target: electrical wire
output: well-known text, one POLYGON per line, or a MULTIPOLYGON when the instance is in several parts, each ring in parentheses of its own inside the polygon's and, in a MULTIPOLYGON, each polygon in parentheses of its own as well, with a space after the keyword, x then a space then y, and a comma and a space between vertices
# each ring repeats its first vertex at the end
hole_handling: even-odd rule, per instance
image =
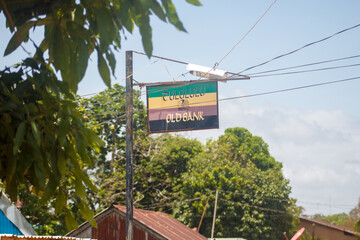
POLYGON ((239 196, 247 195, 254 198, 261 199, 277 201, 282 202, 291 202, 291 199, 285 198, 273 198, 261 196, 252 195, 244 194, 236 192, 227 191, 223 190, 219 190, 219 192, 230 193, 236 195, 241 195, 239 196))
POLYGON ((253 73, 249 73, 248 76, 252 76, 252 77, 259 74, 270 73, 280 71, 293 69, 298 68, 306 67, 316 65, 333 62, 338 61, 346 60, 360 57, 360 55, 354 55, 356 56, 352 56, 340 58, 328 60, 317 62, 316 62, 305 64, 294 66, 282 68, 271 70, 264 71, 260 72, 253 73))
MULTIPOLYGON (((285 70, 310 66, 316 65, 333 62, 338 61, 351 59, 360 57, 360 55, 355 55, 353 56, 346 57, 340 58, 327 60, 305 64, 294 66, 283 68, 253 73, 249 74, 252 78, 259 77, 274 76, 278 76, 276 75, 262 75, 258 76, 256 75, 267 73, 275 72, 285 70)), ((343 66, 338 66, 326 68, 300 71, 288 73, 282 73, 278 75, 281 75, 293 74, 304 73, 314 71, 319 71, 330 70, 340 68, 356 66, 358 65, 347 65, 343 66)), ((167 85, 169 86, 164 86, 163 89, 155 90, 149 90, 148 93, 154 93, 159 92, 165 89, 171 89, 175 86, 171 85, 167 85)), ((140 96, 143 96, 147 94, 146 90, 140 90, 140 96)), ((195 83, 193 82, 189 82, 181 85, 185 86, 188 85, 195 83)), ((177 79, 184 76, 184 75, 188 74, 188 72, 178 76, 176 79, 177 79)), ((92 94, 82 95, 81 97, 97 94, 98 93, 94 93, 92 94)), ((155 61, 150 64, 155 64, 158 60, 155 61)), ((118 99, 114 99, 111 101, 118 101, 118 99)), ((127 78, 123 78, 122 80, 126 79, 127 78)), ((91 104, 95 104, 97 103, 93 103, 91 104)), ((140 72, 141 70, 137 71, 140 72)))
MULTIPOLYGON (((339 83, 356 80, 360 79, 360 76, 356 77, 355 77, 338 80, 320 83, 290 88, 284 89, 265 92, 247 95, 231 97, 227 98, 218 99, 219 102, 224 101, 251 97, 267 95, 272 94, 285 92, 315 87, 333 84, 339 83)), ((126 117, 125 114, 124 115, 99 123, 95 125, 91 125, 90 127, 95 127, 109 122, 115 119, 122 118, 126 117)), ((197 104, 192 104, 192 106, 200 104, 208 103, 209 102, 213 102, 213 100, 209 101, 205 101, 195 103, 197 104)), ((163 109, 174 108, 178 107, 177 103, 176 105, 164 107, 165 108, 156 108, 159 109, 163 109)), ((134 113, 140 111, 145 111, 150 110, 148 108, 144 109, 135 110, 134 113)))
POLYGON ((356 77, 339 80, 334 81, 326 82, 315 84, 308 85, 285 89, 272 91, 260 93, 247 95, 242 96, 232 97, 227 98, 219 99, 219 101, 223 101, 236 99, 252 97, 266 95, 284 92, 297 90, 314 87, 332 84, 349 81, 360 79, 360 75, 359 77, 356 77))
POLYGON ((346 65, 330 67, 324 68, 314 69, 298 71, 289 72, 281 73, 268 74, 260 75, 254 75, 256 76, 248 75, 251 76, 253 78, 263 77, 278 76, 285 75, 296 74, 303 73, 314 72, 318 71, 331 70, 343 68, 354 67, 360 66, 360 64, 349 64, 351 65, 346 65))
POLYGON ((322 39, 312 42, 294 50, 284 54, 280 55, 262 63, 249 67, 237 73, 238 74, 240 74, 251 69, 253 69, 262 66, 280 58, 293 54, 303 49, 311 46, 316 44, 327 40, 331 38, 340 34, 356 28, 360 26, 360 24, 358 24, 340 31, 333 34, 322 39))
MULTIPOLYGON (((158 202, 146 205, 138 204, 134 204, 141 209, 150 210, 162 207, 166 207, 185 203, 192 202, 199 200, 206 200, 209 196, 213 196, 214 198, 213 193, 216 191, 214 190, 207 193, 211 195, 205 195, 198 197, 181 200, 182 201, 176 201, 176 199, 178 199, 174 197, 166 199, 167 200, 171 200, 177 202, 158 202)), ((258 206, 252 204, 246 203, 248 202, 242 203, 243 202, 229 200, 227 199, 220 198, 217 200, 221 201, 220 200, 228 203, 240 205, 246 207, 259 209, 265 211, 277 213, 283 214, 287 214, 295 216, 298 216, 283 210, 274 209, 258 206)), ((273 200, 281 202, 289 202, 292 200, 286 199, 280 199, 263 197, 259 198, 258 196, 251 196, 258 199, 273 200)), ((331 204, 332 207, 339 206, 347 206, 352 207, 355 205, 339 204, 331 204)), ((323 203, 309 202, 305 202, 307 203, 319 205, 324 205, 329 206, 329 204, 323 203)), ((236 195, 243 195, 245 194, 241 194, 222 190, 219 190, 219 192, 227 192, 232 193, 236 195)), ((297 200, 298 203, 303 202, 305 201, 297 200)), ((278 214, 276 215, 273 216, 279 216, 278 214)), ((269 216, 271 215, 267 215, 265 216, 269 216)))
MULTIPOLYGON (((338 69, 342 68, 355 67, 360 66, 360 64, 354 64, 338 66, 329 67, 323 68, 306 70, 290 72, 271 74, 260 75, 258 74, 280 71, 288 69, 292 69, 302 67, 316 65, 326 63, 343 60, 359 57, 360 57, 360 55, 355 55, 357 56, 353 56, 342 58, 329 60, 325 61, 306 64, 290 67, 272 70, 257 73, 249 74, 247 75, 252 78, 263 77, 277 76, 284 75, 295 74, 312 72, 330 70, 338 69)), ((164 86, 163 89, 153 90, 149 90, 148 93, 153 93, 160 92, 164 90, 164 88, 172 89, 175 86, 171 85, 168 85, 170 86, 164 86)), ((189 82, 181 85, 184 86, 189 85, 195 83, 193 82, 189 82)), ((146 92, 141 92, 141 96, 145 96, 146 92)))
MULTIPOLYGON (((210 71, 214 70, 218 69, 217 68, 224 59, 240 44, 246 37, 255 27, 267 13, 277 1, 278 0, 275 0, 268 8, 264 13, 257 21, 248 31, 235 45, 231 48, 229 52, 224 55, 219 61, 214 64, 213 68, 212 68, 206 73, 204 74, 206 75, 210 73, 210 71)), ((240 75, 241 74, 232 73, 231 72, 232 76, 236 75, 240 75)), ((201 76, 197 79, 200 80, 204 78, 201 76)))
POLYGON ((214 69, 231 53, 246 37, 256 26, 262 19, 272 7, 277 1, 278 0, 275 0, 268 8, 263 14, 257 21, 248 31, 235 45, 231 48, 229 52, 224 55, 221 60, 216 63, 214 69))

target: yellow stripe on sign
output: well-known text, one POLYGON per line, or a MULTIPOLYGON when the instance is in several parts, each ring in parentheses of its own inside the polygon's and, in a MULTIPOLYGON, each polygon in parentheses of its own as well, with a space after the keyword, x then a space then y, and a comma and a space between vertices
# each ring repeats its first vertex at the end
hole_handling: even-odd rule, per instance
POLYGON ((148 108, 151 109, 159 109, 178 108, 191 107, 207 105, 217 105, 217 93, 206 93, 205 95, 196 97, 180 99, 177 95, 178 99, 170 100, 167 98, 160 97, 152 98, 148 98, 148 108))

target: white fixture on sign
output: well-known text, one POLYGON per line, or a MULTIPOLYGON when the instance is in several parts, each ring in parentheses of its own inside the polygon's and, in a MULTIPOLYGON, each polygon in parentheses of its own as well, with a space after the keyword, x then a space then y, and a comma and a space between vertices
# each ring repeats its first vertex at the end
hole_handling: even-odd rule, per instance
POLYGON ((223 79, 228 77, 227 72, 223 70, 220 70, 203 66, 193 64, 189 63, 190 64, 187 64, 186 70, 190 72, 192 74, 199 77, 211 79, 223 79))

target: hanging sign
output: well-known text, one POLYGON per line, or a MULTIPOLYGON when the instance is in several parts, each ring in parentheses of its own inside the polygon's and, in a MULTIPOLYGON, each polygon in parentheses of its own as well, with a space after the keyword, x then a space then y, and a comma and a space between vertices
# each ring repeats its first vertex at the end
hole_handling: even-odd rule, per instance
POLYGON ((166 85, 148 86, 147 89, 148 116, 148 132, 153 133, 207 129, 219 128, 218 107, 217 82, 212 82, 190 83, 178 85, 166 85))

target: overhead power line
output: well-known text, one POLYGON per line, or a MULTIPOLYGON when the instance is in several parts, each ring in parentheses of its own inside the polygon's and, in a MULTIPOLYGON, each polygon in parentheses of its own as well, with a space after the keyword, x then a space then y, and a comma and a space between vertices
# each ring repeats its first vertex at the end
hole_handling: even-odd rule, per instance
POLYGON ((278 56, 262 63, 247 68, 237 73, 238 74, 240 74, 251 69, 253 69, 264 65, 280 58, 290 55, 299 51, 305 48, 309 47, 313 45, 327 40, 335 36, 348 31, 356 28, 360 26, 360 24, 358 24, 340 31, 333 34, 317 41, 312 42, 294 50, 284 54, 278 56))
MULTIPOLYGON (((285 92, 298 90, 308 88, 316 87, 320 86, 333 84, 345 82, 349 81, 358 80, 360 79, 360 76, 356 77, 355 77, 338 80, 320 83, 302 86, 284 89, 265 92, 253 94, 232 97, 219 99, 218 101, 224 101, 238 99, 252 97, 267 95, 285 92)), ((107 119, 106 121, 90 126, 93 127, 98 126, 106 123, 111 121, 115 119, 120 119, 124 118, 125 120, 125 113, 121 114, 117 114, 116 118, 111 119, 107 119)), ((141 111, 146 111, 148 110, 147 106, 145 109, 134 110, 134 113, 141 111)), ((198 104, 203 104, 207 102, 208 101, 205 101, 201 102, 196 103, 198 104)), ((109 111, 108 113, 104 113, 103 115, 109 115, 109 111)), ((178 107, 178 105, 173 105, 174 108, 178 107)), ((168 106, 165 108, 170 108, 173 106, 168 106)), ((100 115, 102 114, 98 114, 96 115, 100 115)))
MULTIPOLYGON (((248 74, 252 78, 259 77, 276 76, 278 76, 274 74, 272 75, 264 75, 258 76, 258 75, 266 73, 278 72, 279 71, 287 70, 310 66, 339 61, 352 59, 360 57, 360 55, 353 55, 355 56, 350 56, 346 57, 327 60, 316 62, 309 63, 300 65, 282 68, 271 70, 259 72, 248 74)), ((297 71, 298 72, 282 73, 277 75, 280 75, 296 74, 317 71, 331 70, 341 68, 358 66, 355 64, 353 65, 335 66, 326 68, 309 70, 297 71)), ((194 83, 194 81, 179 81, 179 83, 186 85, 194 83)), ((141 91, 141 96, 142 96, 146 95, 146 91, 141 91)), ((91 94, 83 95, 80 97, 83 97, 96 94, 98 93, 95 93, 91 94)), ((161 90, 153 90, 150 92, 156 92, 161 91, 161 90)), ((170 90, 172 87, 170 84, 168 87, 170 90)), ((146 53, 135 52, 140 54, 144 54, 146 53)), ((150 64, 153 64, 157 62, 158 61, 155 61, 150 64)), ((116 99, 114 99, 114 101, 119 101, 116 99)), ((165 58, 166 61, 169 58, 165 58)), ((184 64, 186 63, 184 62, 180 62, 184 64)), ((183 75, 181 75, 176 78, 178 78, 183 75)), ((225 81, 228 79, 224 79, 225 81)), ((144 69, 139 70, 140 71, 144 69)), ((126 78, 122 79, 123 80, 126 78)), ((95 104, 97 103, 92 103, 95 104)))
POLYGON ((250 78, 265 77, 275 76, 286 75, 294 74, 305 73, 318 71, 331 70, 342 68, 355 67, 356 67, 360 66, 360 64, 351 64, 349 65, 337 66, 324 68, 314 69, 298 71, 289 72, 281 73, 268 74, 260 75, 256 75, 254 76, 248 75, 252 77, 250 78))
POLYGON ((356 77, 339 80, 314 84, 302 86, 291 88, 266 92, 254 94, 239 96, 235 97, 231 97, 227 98, 219 99, 219 101, 223 101, 237 99, 251 97, 266 95, 284 92, 297 90, 314 87, 332 84, 349 81, 360 79, 360 75, 359 77, 356 77))
POLYGON ((262 19, 272 7, 277 1, 278 0, 275 0, 268 8, 263 14, 257 21, 248 31, 236 44, 232 47, 228 53, 226 53, 224 57, 218 62, 216 64, 214 68, 216 67, 229 55, 246 37, 256 26, 262 19))
POLYGON ((316 62, 305 64, 295 66, 287 67, 271 70, 270 70, 259 72, 246 74, 249 76, 252 76, 260 74, 276 72, 281 71, 288 70, 292 69, 305 67, 317 65, 327 63, 338 61, 346 60, 360 57, 360 55, 354 55, 356 56, 352 56, 340 58, 328 60, 316 62))

